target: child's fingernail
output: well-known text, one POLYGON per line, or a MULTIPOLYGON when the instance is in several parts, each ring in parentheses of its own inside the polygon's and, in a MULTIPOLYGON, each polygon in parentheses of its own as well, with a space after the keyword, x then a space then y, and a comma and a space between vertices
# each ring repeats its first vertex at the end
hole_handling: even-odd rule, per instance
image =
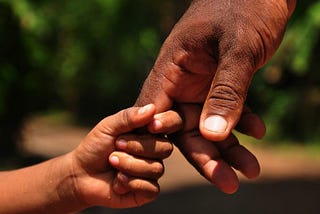
POLYGON ((120 140, 117 140, 116 144, 119 149, 125 149, 127 146, 127 141, 123 139, 118 139, 120 140))
POLYGON ((153 104, 150 104, 146 105, 142 107, 138 110, 138 114, 142 115, 143 114, 150 110, 152 108, 153 104))
POLYGON ((162 122, 158 120, 154 120, 152 124, 152 126, 154 130, 158 130, 162 128, 163 126, 162 122))
POLYGON ((227 122, 223 117, 216 115, 208 117, 204 122, 204 128, 211 132, 220 133, 224 133, 226 131, 227 127, 227 122))
POLYGON ((109 160, 112 166, 113 165, 118 165, 119 163, 119 158, 116 156, 111 156, 109 159, 109 160))
POLYGON ((123 182, 127 183, 129 180, 128 176, 127 176, 121 172, 119 172, 118 177, 118 179, 122 182, 123 182))

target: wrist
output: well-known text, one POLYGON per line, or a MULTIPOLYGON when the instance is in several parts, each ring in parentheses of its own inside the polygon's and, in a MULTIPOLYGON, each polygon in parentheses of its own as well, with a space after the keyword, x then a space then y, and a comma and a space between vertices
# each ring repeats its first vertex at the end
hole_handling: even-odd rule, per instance
POLYGON ((90 206, 82 200, 80 192, 77 183, 78 177, 80 173, 78 172, 79 170, 75 166, 73 157, 72 153, 67 153, 69 154, 64 155, 52 160, 51 166, 51 172, 48 176, 48 182, 53 183, 55 191, 56 198, 52 200, 56 202, 52 208, 58 212, 72 212, 81 210, 90 206))

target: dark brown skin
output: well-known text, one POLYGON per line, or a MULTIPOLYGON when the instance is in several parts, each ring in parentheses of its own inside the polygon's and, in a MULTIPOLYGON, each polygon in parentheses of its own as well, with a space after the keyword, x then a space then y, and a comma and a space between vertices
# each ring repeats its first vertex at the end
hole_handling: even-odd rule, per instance
POLYGON ((183 130, 170 136, 170 140, 175 142, 175 144, 183 154, 187 157, 189 161, 198 171, 201 174, 208 180, 218 187, 222 191, 226 193, 233 193, 238 189, 239 181, 234 169, 238 170, 248 178, 254 178, 260 173, 260 167, 258 161, 254 155, 239 143, 236 137, 232 134, 226 139, 217 143, 204 139, 199 130, 199 121, 201 110, 201 106, 194 104, 189 104, 187 105, 182 105, 176 106, 183 117, 185 122, 183 130))
MULTIPOLYGON (((248 89, 255 72, 260 68, 272 57, 282 41, 287 22, 295 8, 296 0, 194 0, 179 22, 175 26, 163 45, 156 61, 144 85, 136 104, 140 106, 149 103, 155 103, 158 112, 162 112, 172 108, 174 103, 198 103, 203 105, 199 123, 199 131, 205 139, 211 141, 222 141, 230 138, 232 131, 238 123, 240 131, 257 138, 262 138, 265 132, 265 127, 260 118, 253 114, 244 107, 248 89)), ((186 140, 189 144, 188 149, 182 151, 188 160, 198 166, 199 171, 204 175, 212 172, 200 167, 198 157, 192 156, 193 147, 197 146, 186 140)), ((213 148, 203 148, 199 152, 205 153, 209 150, 213 151, 213 148)), ((217 183, 212 178, 210 182, 217 183)), ((258 172, 257 168, 251 170, 258 172)))

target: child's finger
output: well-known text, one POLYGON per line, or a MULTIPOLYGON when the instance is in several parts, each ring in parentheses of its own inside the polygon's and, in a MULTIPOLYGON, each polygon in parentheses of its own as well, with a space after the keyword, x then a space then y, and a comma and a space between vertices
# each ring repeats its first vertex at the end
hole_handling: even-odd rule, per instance
POLYGON ((143 107, 132 107, 121 111, 113 115, 107 117, 98 123, 87 135, 79 146, 75 151, 75 155, 76 157, 83 167, 85 167, 91 170, 98 170, 96 171, 104 170, 107 166, 108 160, 102 157, 108 157, 115 148, 114 144, 116 139, 119 135, 124 133, 129 132, 139 127, 145 126, 152 121, 155 113, 155 107, 152 103, 143 107))
POLYGON ((144 202, 153 200, 157 197, 160 192, 160 188, 158 183, 155 181, 138 178, 125 174, 121 172, 118 172, 114 180, 112 188, 117 194, 123 195, 129 193, 135 194, 134 195, 135 199, 139 205, 146 203, 144 202))
POLYGON ((145 178, 151 180, 156 180, 160 178, 163 174, 164 172, 164 167, 162 163, 163 162, 148 159, 144 159, 135 157, 124 152, 114 152, 109 156, 109 161, 112 167, 116 168, 117 170, 129 175, 141 178, 145 178))
MULTIPOLYGON (((114 178, 112 186, 113 192, 114 190, 117 194, 122 195, 126 194, 131 191, 130 190, 127 186, 127 183, 125 186, 118 178, 118 175, 114 178)), ((120 173, 119 171, 118 174, 120 173)), ((127 178, 126 176, 125 179, 127 178)))
POLYGON ((152 133, 159 133, 170 134, 178 131, 182 129, 183 125, 183 121, 179 114, 175 111, 171 110, 161 113, 159 113, 154 116, 154 120, 148 125, 148 131, 152 133))
POLYGON ((143 107, 132 107, 121 111, 102 120, 96 127, 98 130, 98 132, 108 135, 113 136, 117 136, 124 133, 129 132, 137 128, 143 127, 152 121, 155 111, 155 107, 152 103, 143 107))
POLYGON ((169 157, 173 150, 173 145, 169 141, 167 138, 153 135, 149 134, 143 134, 139 135, 131 134, 127 134, 119 137, 116 142, 116 150, 120 150, 133 155, 142 157, 146 158, 157 159, 164 159, 168 157, 169 157))

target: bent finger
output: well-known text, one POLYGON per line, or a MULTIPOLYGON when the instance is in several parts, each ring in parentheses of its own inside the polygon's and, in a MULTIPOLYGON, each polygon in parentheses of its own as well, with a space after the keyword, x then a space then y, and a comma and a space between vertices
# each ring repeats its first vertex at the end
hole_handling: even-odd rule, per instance
POLYGON ((127 194, 129 195, 133 194, 136 201, 139 206, 153 200, 159 195, 160 191, 160 187, 158 183, 156 181, 152 180, 143 179, 135 177, 125 174, 121 172, 118 172, 114 180, 112 187, 114 191, 118 194, 123 195, 127 194))
POLYGON ((240 132, 249 136, 251 136, 257 139, 262 139, 265 135, 266 131, 266 127, 262 119, 257 115, 251 112, 251 110, 246 106, 245 106, 242 113, 239 121, 235 129, 240 132))
POLYGON ((154 135, 147 134, 139 135, 131 134, 127 134, 119 137, 116 142, 116 149, 123 151, 129 154, 141 157, 153 159, 164 159, 168 157, 169 157, 173 150, 173 146, 172 143, 170 143, 168 139, 164 137, 158 137, 154 135))
POLYGON ((216 145, 225 160, 233 167, 238 170, 245 176, 248 178, 255 178, 259 176, 260 172, 260 166, 258 161, 256 157, 248 150, 243 146, 239 144, 239 142, 237 138, 232 134, 226 140, 216 143, 216 145))
POLYGON ((220 153, 216 147, 215 144, 203 138, 198 130, 194 132, 190 132, 179 138, 178 136, 176 145, 182 153, 187 159, 198 171, 202 175, 213 184, 215 185, 222 191, 229 194, 233 193, 238 190, 239 185, 239 181, 237 176, 233 169, 221 158, 220 153))
POLYGON ((161 113, 159 113, 154 116, 154 120, 148 125, 148 128, 149 132, 154 133, 159 133, 170 134, 179 131, 183 126, 183 121, 181 117, 178 113, 178 112, 171 110, 161 113))
POLYGON ((142 107, 132 107, 121 111, 104 119, 99 123, 98 124, 94 130, 97 129, 96 132, 112 136, 117 136, 124 133, 129 132, 137 128, 143 127, 144 126, 151 122, 155 113, 155 107, 152 103, 142 107))
POLYGON ((110 155, 109 160, 111 166, 120 171, 131 176, 155 180, 159 179, 163 174, 164 172, 164 167, 162 163, 163 162, 147 159, 146 159, 135 157, 124 152, 114 152, 110 155))

